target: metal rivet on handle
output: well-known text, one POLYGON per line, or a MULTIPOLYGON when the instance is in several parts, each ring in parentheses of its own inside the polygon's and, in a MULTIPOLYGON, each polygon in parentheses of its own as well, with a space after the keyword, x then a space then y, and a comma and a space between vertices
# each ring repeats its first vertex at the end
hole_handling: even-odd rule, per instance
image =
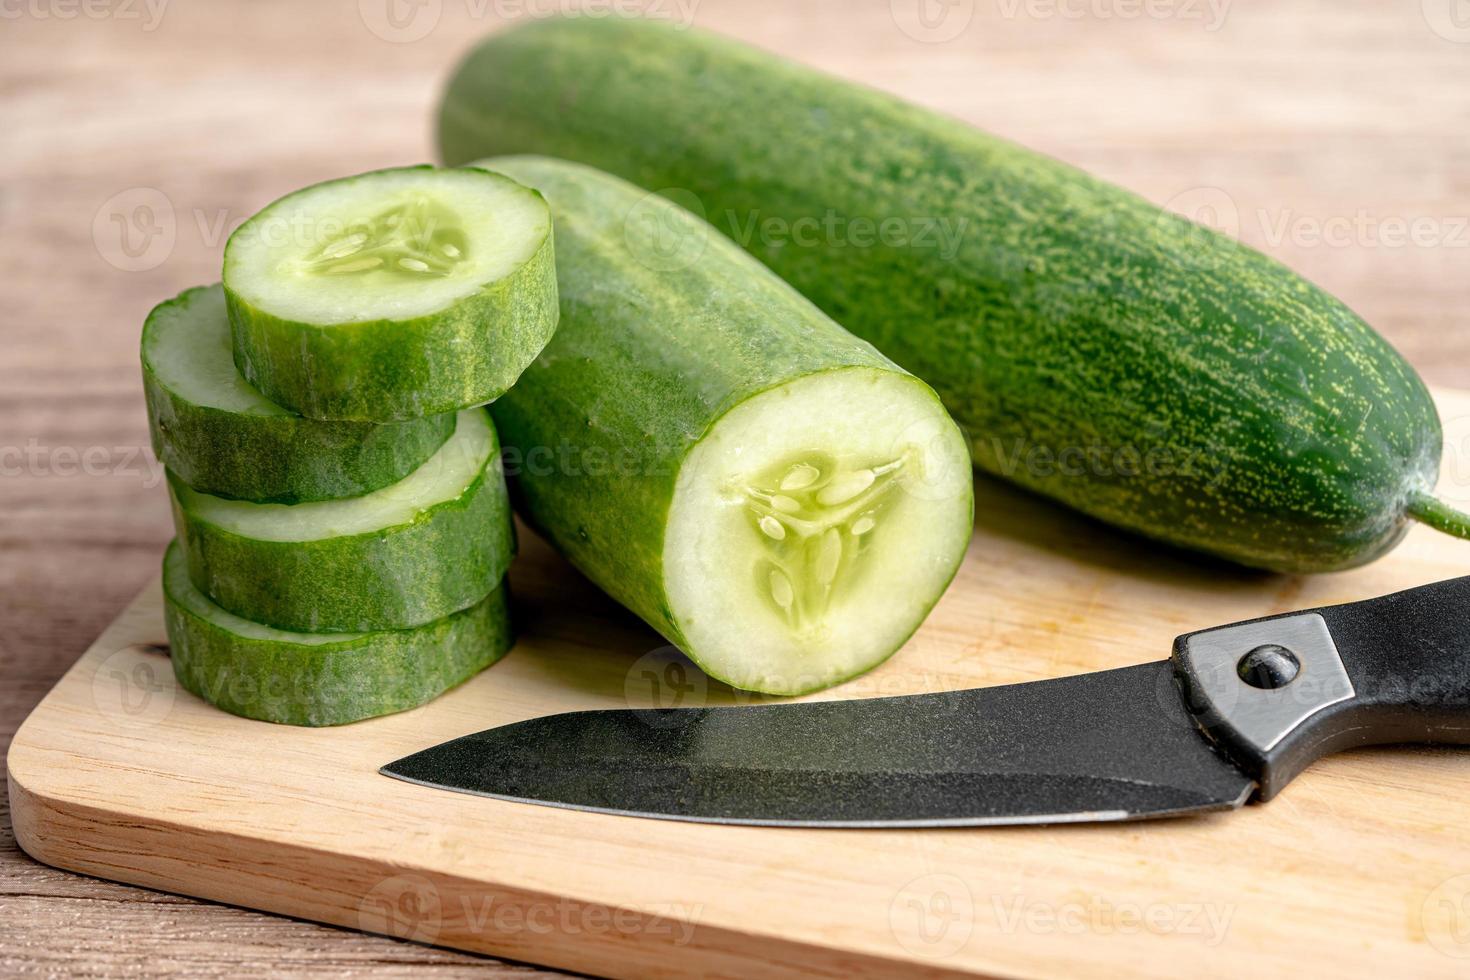
POLYGON ((1264 644, 1253 649, 1238 661, 1236 671, 1241 680, 1253 687, 1270 690, 1283 687, 1292 682, 1300 672, 1300 662, 1292 651, 1278 644, 1264 644))

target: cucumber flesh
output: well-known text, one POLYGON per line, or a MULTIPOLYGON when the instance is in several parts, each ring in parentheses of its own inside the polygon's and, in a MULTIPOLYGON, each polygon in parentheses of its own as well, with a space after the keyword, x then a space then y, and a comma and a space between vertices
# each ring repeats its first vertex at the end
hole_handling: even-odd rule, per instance
POLYGON ((145 362, 166 389, 189 403, 244 415, 299 417, 289 410, 275 404, 246 382, 235 367, 223 294, 218 286, 201 288, 187 303, 161 306, 153 318, 153 329, 146 332, 143 351, 145 362))
POLYGON ((954 574, 954 555, 962 554, 969 537, 970 464, 965 441, 927 389, 889 372, 855 368, 803 377, 749 399, 721 417, 690 453, 679 470, 664 545, 665 581, 673 619, 707 671, 746 689, 790 694, 825 687, 862 672, 884 659, 906 639, 954 574))
POLYGON ((474 168, 436 169, 428 166, 384 170, 315 185, 282 198, 241 225, 226 245, 223 277, 232 321, 235 359, 245 377, 271 399, 311 417, 387 421, 487 403, 502 394, 548 341, 557 320, 550 217, 540 196, 506 177, 474 168))
POLYGON ((390 423, 309 420, 270 401, 241 377, 234 363, 223 291, 219 285, 191 289, 153 309, 144 327, 141 354, 152 441, 158 458, 192 488, 222 496, 257 501, 296 502, 356 496, 384 487, 406 476, 433 454, 455 429, 454 413, 390 423))
POLYGON ((361 497, 289 505, 230 500, 196 491, 170 476, 176 526, 195 585, 221 607, 248 620, 292 631, 326 632, 401 629, 426 623, 477 603, 499 583, 515 551, 515 541, 494 428, 483 408, 460 412, 455 433, 426 463, 397 483, 361 497))
POLYGON ((340 633, 304 633, 279 630, 238 617, 214 604, 191 583, 183 550, 174 541, 165 555, 163 583, 173 668, 182 687, 232 713, 261 720, 298 725, 336 725, 416 707, 463 681, 500 658, 513 643, 506 587, 502 585, 475 606, 417 628, 395 631, 340 633))

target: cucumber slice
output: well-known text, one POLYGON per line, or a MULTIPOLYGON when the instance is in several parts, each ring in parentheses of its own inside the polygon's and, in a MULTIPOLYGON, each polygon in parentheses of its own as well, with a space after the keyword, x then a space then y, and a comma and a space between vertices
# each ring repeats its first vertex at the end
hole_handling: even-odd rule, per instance
POLYGON ((839 327, 759 263, 675 204, 590 168, 549 158, 498 158, 493 164, 546 193, 556 222, 562 323, 544 355, 491 410, 505 441, 523 512, 582 572, 679 646, 708 673, 737 687, 774 694, 798 694, 836 684, 875 666, 897 650, 920 624, 956 572, 970 539, 973 483, 966 440, 927 386, 839 327), (661 262, 669 242, 684 244, 676 274, 661 262))
POLYGON ((362 495, 398 481, 428 459, 455 430, 455 413, 384 424, 307 419, 270 401, 245 381, 234 365, 223 291, 219 285, 192 288, 154 308, 145 322, 141 344, 144 385, 154 453, 187 485, 210 494, 255 501, 300 502, 362 495))
POLYGON ((175 675, 183 688, 231 713, 254 719, 303 726, 337 725, 408 709, 424 703, 481 671, 504 655, 513 643, 506 585, 501 585, 478 603, 452 615, 412 629, 358 633, 295 633, 278 630, 237 617, 213 603, 190 582, 184 553, 176 541, 169 545, 164 561, 165 618, 175 675))
POLYGON ((506 177, 475 168, 443 169, 422 166, 378 171, 315 185, 280 199, 248 220, 230 238, 225 249, 223 278, 233 330, 234 355, 243 375, 271 399, 312 418, 386 421, 419 417, 487 403, 506 391, 547 343, 558 321, 551 223, 542 197, 506 177))
POLYGON ((320 632, 404 629, 438 619, 481 601, 500 581, 516 548, 495 431, 483 408, 459 412, 455 433, 429 460, 400 482, 361 497, 289 505, 232 500, 197 492, 170 474, 175 522, 194 584, 220 606, 244 619, 286 630, 320 632))

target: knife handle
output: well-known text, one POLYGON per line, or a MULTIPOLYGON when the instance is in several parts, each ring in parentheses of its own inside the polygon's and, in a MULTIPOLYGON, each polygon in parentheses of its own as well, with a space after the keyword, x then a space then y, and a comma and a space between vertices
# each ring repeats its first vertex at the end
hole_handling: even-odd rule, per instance
POLYGON ((1268 800, 1315 759, 1356 746, 1391 743, 1470 744, 1470 577, 1449 580, 1366 601, 1304 611, 1186 634, 1175 640, 1173 658, 1175 673, 1194 721, 1259 785, 1258 798, 1268 800))

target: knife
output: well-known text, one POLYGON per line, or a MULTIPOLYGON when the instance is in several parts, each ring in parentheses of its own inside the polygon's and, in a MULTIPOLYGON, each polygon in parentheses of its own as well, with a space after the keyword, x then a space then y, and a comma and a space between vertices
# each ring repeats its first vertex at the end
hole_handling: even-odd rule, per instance
POLYGON ((1467 576, 1363 602, 1313 609, 1189 633, 1176 638, 1170 660, 1051 680, 924 695, 739 707, 581 711, 535 718, 454 739, 390 763, 380 772, 410 782, 501 799, 625 815, 730 824, 839 827, 969 826, 1135 820, 1234 809, 1252 799, 1269 800, 1302 770, 1324 755, 1363 745, 1390 743, 1470 744, 1470 581, 1467 576))

